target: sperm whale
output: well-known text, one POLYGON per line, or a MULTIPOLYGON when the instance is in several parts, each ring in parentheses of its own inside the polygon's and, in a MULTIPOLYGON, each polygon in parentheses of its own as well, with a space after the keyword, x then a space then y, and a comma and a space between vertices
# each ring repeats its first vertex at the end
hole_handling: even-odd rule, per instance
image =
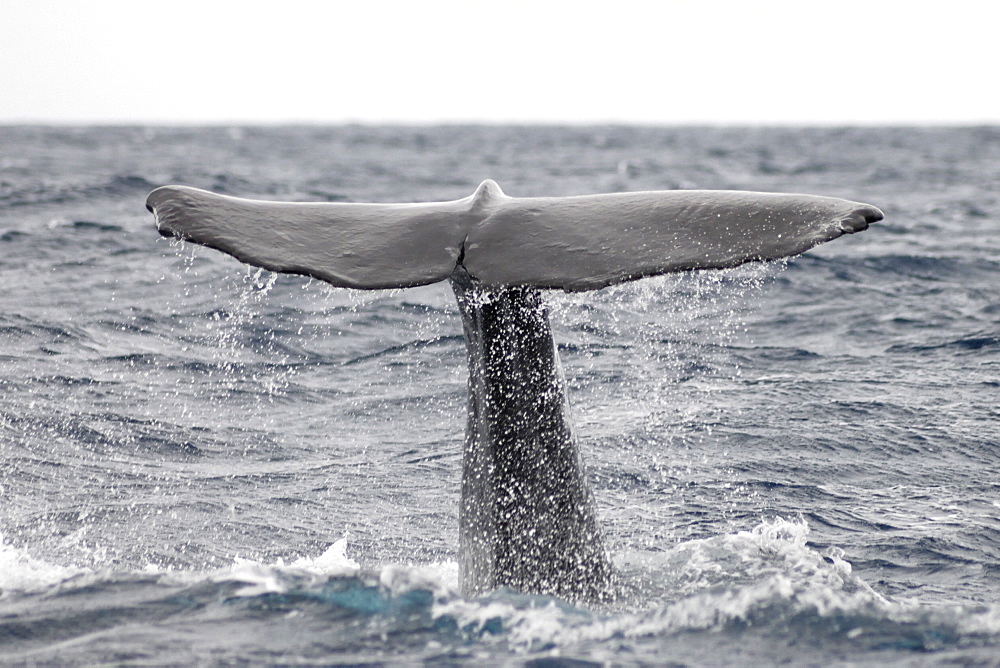
POLYGON ((571 424, 565 385, 543 298, 542 290, 584 291, 669 272, 724 268, 796 255, 831 239, 863 230, 884 216, 875 206, 830 197, 736 191, 655 191, 560 197, 518 198, 507 196, 494 181, 486 180, 469 197, 444 203, 304 203, 249 200, 173 184, 150 192, 145 206, 154 214, 159 232, 220 250, 246 263, 273 271, 311 276, 342 288, 376 289, 409 287, 449 280, 462 316, 469 370, 468 418, 463 456, 460 513, 460 578, 464 592, 474 596, 501 587, 574 599, 600 599, 611 586, 613 572, 571 424))

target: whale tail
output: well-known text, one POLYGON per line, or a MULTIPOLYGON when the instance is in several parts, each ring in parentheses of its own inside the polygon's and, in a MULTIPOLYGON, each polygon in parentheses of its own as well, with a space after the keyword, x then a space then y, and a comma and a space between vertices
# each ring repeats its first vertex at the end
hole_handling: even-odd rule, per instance
POLYGON ((734 191, 661 191, 546 198, 514 198, 506 196, 495 182, 487 180, 469 197, 449 202, 388 204, 267 202, 231 197, 183 186, 162 186, 148 196, 146 207, 155 214, 160 234, 179 237, 226 252, 247 263, 273 271, 311 276, 341 287, 369 289, 410 287, 448 279, 459 265, 480 285, 511 285, 579 291, 669 272, 730 267, 754 260, 771 260, 798 254, 818 244, 863 229, 883 216, 874 206, 828 197, 734 191))
POLYGON ((459 523, 461 580, 466 593, 479 594, 501 586, 589 601, 606 597, 614 579, 571 425, 560 364, 539 289, 588 290, 649 275, 704 268, 721 268, 792 255, 881 219, 882 212, 868 205, 825 197, 720 191, 668 191, 557 198, 510 199, 491 181, 484 182, 471 197, 450 202, 415 204, 297 204, 244 200, 179 186, 159 187, 146 200, 162 234, 178 236, 221 250, 251 264, 275 271, 310 275, 338 286, 369 289, 406 287, 450 279, 462 314, 469 368, 469 399, 459 523))

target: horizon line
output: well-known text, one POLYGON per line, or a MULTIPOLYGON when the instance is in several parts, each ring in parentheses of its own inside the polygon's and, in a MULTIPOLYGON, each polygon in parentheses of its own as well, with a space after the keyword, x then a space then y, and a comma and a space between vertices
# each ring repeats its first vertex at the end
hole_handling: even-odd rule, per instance
POLYGON ((907 119, 891 120, 753 120, 711 120, 635 121, 610 119, 566 120, 520 120, 452 119, 429 120, 383 119, 376 120, 348 119, 331 120, 299 119, 266 120, 258 119, 208 119, 186 120, 152 119, 56 119, 48 118, 26 119, 0 119, 0 127, 161 127, 165 128, 196 127, 386 127, 413 128, 464 127, 560 127, 568 128, 605 127, 670 128, 847 128, 967 128, 1000 126, 1000 119, 924 120, 907 119))

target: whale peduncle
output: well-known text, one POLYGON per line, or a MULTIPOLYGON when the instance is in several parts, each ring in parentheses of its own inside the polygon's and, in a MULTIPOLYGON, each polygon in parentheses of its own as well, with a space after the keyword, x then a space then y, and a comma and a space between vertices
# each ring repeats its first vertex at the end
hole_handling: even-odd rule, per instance
POLYGON ((595 600, 607 595, 613 572, 596 519, 594 498, 586 482, 584 466, 572 430, 564 380, 541 291, 525 287, 481 287, 460 267, 451 279, 463 322, 470 371, 467 432, 464 450, 460 514, 460 575, 464 592, 477 595, 501 587, 574 599, 595 600))

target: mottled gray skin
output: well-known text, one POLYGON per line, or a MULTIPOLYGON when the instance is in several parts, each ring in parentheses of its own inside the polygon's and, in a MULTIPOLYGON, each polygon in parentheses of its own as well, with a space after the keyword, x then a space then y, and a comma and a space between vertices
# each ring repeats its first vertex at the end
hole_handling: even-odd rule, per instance
POLYGON ((595 504, 571 426, 564 379, 540 290, 524 287, 485 288, 477 285, 460 266, 451 281, 462 315, 469 366, 468 422, 464 452, 460 515, 460 576, 464 592, 477 595, 501 587, 574 599, 597 599, 608 593, 612 570, 596 519, 595 504))

